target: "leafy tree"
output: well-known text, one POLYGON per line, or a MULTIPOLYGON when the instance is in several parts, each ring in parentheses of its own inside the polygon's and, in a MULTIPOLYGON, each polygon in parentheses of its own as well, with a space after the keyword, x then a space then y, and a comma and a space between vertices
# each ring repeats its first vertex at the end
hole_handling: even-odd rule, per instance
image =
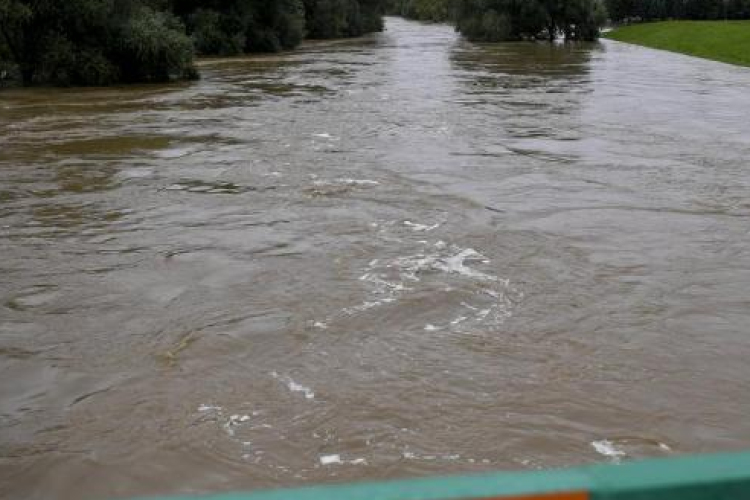
POLYGON ((697 20, 720 19, 750 19, 750 0, 607 0, 607 5, 611 20, 616 23, 641 20, 641 21, 671 19, 692 19, 697 20))
POLYGON ((383 0, 304 0, 305 14, 308 37, 320 39, 360 36, 365 33, 382 30, 383 26, 382 16, 385 6, 383 0))
POLYGON ((385 0, 47 0, 0 0, 0 77, 6 73, 7 60, 16 66, 25 85, 36 83, 102 85, 118 82, 159 81, 197 76, 192 64, 193 53, 230 55, 248 52, 271 52, 295 48, 306 34, 319 38, 357 36, 367 32, 381 30, 385 0))
POLYGON ((63 85, 103 85, 123 81, 164 81, 174 77, 194 76, 192 64, 192 47, 181 24, 169 12, 159 11, 138 0, 67 0, 63 2, 52 0, 0 0, 0 34, 13 62, 18 66, 24 86, 36 83, 53 83, 63 85))
POLYGON ((456 26, 458 30, 472 40, 483 41, 494 41, 545 38, 553 40, 561 34, 567 40, 595 40, 599 34, 599 28, 606 20, 606 9, 600 0, 464 0, 457 3, 455 8, 456 26))
POLYGON ((388 6, 388 11, 392 14, 398 15, 413 19, 438 22, 451 20, 451 2, 444 0, 392 0, 388 6))

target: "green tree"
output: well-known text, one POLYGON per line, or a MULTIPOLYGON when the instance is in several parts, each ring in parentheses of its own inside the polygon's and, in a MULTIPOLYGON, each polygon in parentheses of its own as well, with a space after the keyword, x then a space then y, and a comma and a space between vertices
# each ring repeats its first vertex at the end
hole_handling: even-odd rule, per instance
POLYGON ((383 26, 382 16, 385 9, 385 4, 383 0, 304 0, 305 16, 307 27, 307 34, 309 38, 322 39, 360 36, 365 33, 382 30, 383 26))
POLYGON ((456 28, 470 39, 478 41, 492 41, 546 38, 552 40, 561 35, 567 40, 595 40, 599 35, 600 26, 606 21, 606 9, 601 0, 464 0, 456 3, 454 10, 456 28))
POLYGON ((13 62, 18 66, 24 86, 36 83, 52 83, 62 85, 103 85, 123 81, 161 81, 195 75, 192 63, 192 45, 184 33, 184 27, 168 12, 154 10, 147 1, 126 0, 0 0, 0 34, 13 62))

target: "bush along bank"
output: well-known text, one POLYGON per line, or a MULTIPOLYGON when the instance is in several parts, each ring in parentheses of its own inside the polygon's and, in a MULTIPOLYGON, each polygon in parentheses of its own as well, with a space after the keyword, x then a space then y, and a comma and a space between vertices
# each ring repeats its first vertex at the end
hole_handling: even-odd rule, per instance
POLYGON ((352 37, 383 29, 384 0, 65 0, 0 0, 0 85, 16 78, 24 85, 44 84, 61 85, 106 85, 118 83, 153 82, 198 78, 194 63, 194 55, 233 55, 255 52, 273 52, 295 48, 305 37, 320 38, 352 37))

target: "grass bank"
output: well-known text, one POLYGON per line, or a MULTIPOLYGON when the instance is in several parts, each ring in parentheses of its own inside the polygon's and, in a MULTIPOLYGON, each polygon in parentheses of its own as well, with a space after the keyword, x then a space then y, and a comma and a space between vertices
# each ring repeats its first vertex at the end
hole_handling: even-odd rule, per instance
POLYGON ((604 35, 606 38, 653 48, 671 51, 737 65, 750 66, 750 21, 669 21, 630 25, 618 28, 604 35))

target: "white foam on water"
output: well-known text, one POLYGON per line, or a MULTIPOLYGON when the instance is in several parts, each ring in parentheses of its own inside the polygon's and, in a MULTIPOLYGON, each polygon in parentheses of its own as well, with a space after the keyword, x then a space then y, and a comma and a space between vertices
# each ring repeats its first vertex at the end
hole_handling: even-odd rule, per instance
POLYGON ((323 180, 321 179, 312 181, 312 186, 305 190, 312 195, 327 196, 349 193, 352 189, 361 189, 374 187, 380 184, 378 181, 367 179, 339 178, 332 180, 323 180))
MULTIPOLYGON (((350 315, 363 312, 398 300, 409 292, 418 289, 417 284, 429 278, 437 271, 488 284, 479 293, 496 299, 493 304, 487 304, 485 299, 481 303, 473 304, 462 302, 463 306, 471 310, 472 314, 464 314, 449 323, 455 325, 471 319, 474 323, 490 320, 502 322, 509 316, 515 305, 507 293, 515 294, 516 290, 510 289, 510 281, 471 267, 470 263, 489 264, 488 258, 472 248, 463 248, 438 241, 434 243, 425 242, 426 248, 424 252, 387 259, 371 259, 359 280, 371 284, 370 295, 360 304, 343 309, 344 313, 350 315)), ((410 221, 404 221, 405 225, 416 225, 410 221)), ((434 226, 423 226, 428 229, 434 226)), ((391 222, 383 225, 390 226, 391 222)), ((432 328, 426 327, 428 331, 432 328)))
POLYGON ((623 457, 627 455, 624 451, 617 449, 614 443, 606 439, 602 440, 594 441, 591 444, 596 451, 600 454, 607 457, 611 458, 615 462, 619 462, 622 456, 623 457))
POLYGON ((349 186, 373 186, 380 185, 380 182, 374 180, 364 179, 341 178, 335 181, 349 186))
POLYGON ((221 411, 222 407, 218 406, 205 404, 201 404, 198 408, 198 411, 202 412, 217 411, 221 411))
POLYGON ((440 329, 440 328, 436 326, 431 324, 427 324, 424 328, 425 331, 436 331, 440 329))
POLYGON ((449 273, 453 273, 480 280, 495 281, 500 280, 495 276, 491 275, 472 269, 466 265, 466 260, 478 260, 485 264, 489 262, 485 257, 473 249, 469 248, 462 250, 455 255, 437 260, 434 266, 438 269, 449 273))
POLYGON ((122 179, 137 179, 151 177, 154 175, 154 169, 148 168, 131 168, 119 172, 116 176, 122 179))
POLYGON ((186 156, 196 151, 196 148, 191 146, 184 146, 182 147, 174 147, 159 151, 154 154, 158 157, 166 159, 174 159, 186 156))
POLYGON ((326 329, 328 328, 328 324, 325 322, 318 321, 314 321, 313 323, 313 327, 315 328, 322 329, 326 329))
POLYGON ((412 222, 408 220, 403 221, 403 225, 409 227, 415 232, 428 232, 438 228, 440 226, 439 222, 433 225, 428 225, 416 223, 412 222))
POLYGON ((281 376, 275 371, 270 374, 275 378, 285 384, 291 392, 299 392, 303 394, 306 399, 314 399, 315 395, 314 391, 310 388, 298 383, 288 376, 281 376))
POLYGON ((230 416, 224 426, 225 431, 231 436, 235 435, 234 427, 249 421, 251 417, 248 415, 243 415, 235 414, 230 416))
POLYGON ((313 134, 313 137, 324 139, 327 139, 335 140, 339 139, 335 137, 328 133, 315 133, 317 134, 313 134))
POLYGON ((468 318, 465 316, 459 316, 450 322, 452 326, 453 325, 456 325, 461 323, 467 320, 468 318))
POLYGON ((319 457, 320 463, 322 465, 327 465, 342 464, 341 456, 338 454, 332 454, 330 455, 323 455, 319 457))
MULTIPOLYGON (((407 460, 415 460, 434 461, 439 460, 452 461, 461 460, 461 455, 457 454, 451 454, 451 453, 440 455, 422 455, 406 450, 402 451, 402 457, 407 460)), ((467 461, 471 462, 471 458, 467 461)))
POLYGON ((354 187, 375 186, 380 184, 380 182, 374 180, 366 179, 340 178, 331 181, 323 180, 317 180, 313 181, 313 185, 317 187, 335 186, 354 187))

